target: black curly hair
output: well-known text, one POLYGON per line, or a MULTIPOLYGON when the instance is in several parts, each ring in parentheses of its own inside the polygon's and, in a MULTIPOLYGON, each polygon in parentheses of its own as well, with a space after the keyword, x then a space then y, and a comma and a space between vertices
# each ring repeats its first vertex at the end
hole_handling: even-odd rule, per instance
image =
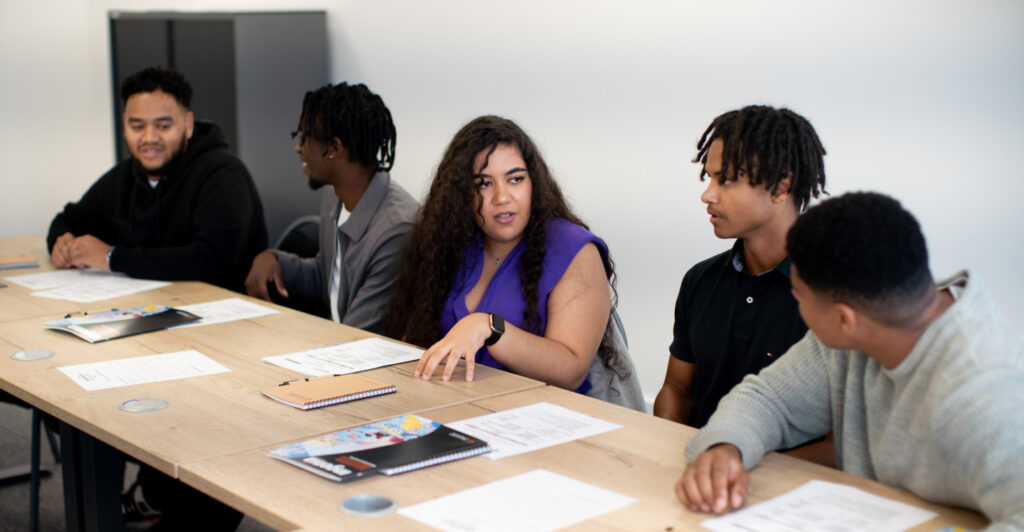
POLYGON ((120 93, 123 103, 126 103, 129 97, 135 94, 152 92, 159 90, 172 96, 182 108, 189 110, 193 93, 191 86, 181 73, 174 69, 160 66, 154 66, 142 70, 131 75, 122 82, 120 93))
POLYGON ((382 171, 390 171, 394 162, 397 135, 391 113, 379 95, 372 92, 363 84, 352 85, 342 83, 337 85, 329 84, 306 93, 303 100, 302 110, 296 131, 292 132, 293 138, 298 136, 300 145, 309 137, 327 145, 332 138, 338 138, 349 154, 349 160, 365 167, 382 171))
POLYGON ((895 327, 911 323, 931 301, 935 292, 933 279, 928 264, 928 255, 925 239, 915 218, 893 198, 875 192, 852 192, 825 201, 800 216, 787 235, 787 250, 800 279, 817 294, 854 306, 881 323, 895 327))
POLYGON ((692 162, 703 164, 699 175, 702 181, 707 174, 704 167, 710 145, 719 138, 724 143, 722 183, 729 179, 735 179, 737 168, 747 168, 751 185, 762 185, 773 193, 784 178, 793 175, 790 189, 797 211, 804 211, 811 198, 825 192, 824 147, 810 123, 803 117, 789 109, 755 105, 728 112, 716 117, 703 134, 697 144, 698 152, 692 162))
MULTIPOLYGON (((477 193, 473 168, 474 157, 481 152, 491 153, 500 144, 508 144, 518 148, 525 162, 532 186, 530 215, 523 238, 527 246, 520 262, 520 278, 527 304, 523 319, 524 329, 539 335, 538 287, 546 251, 546 227, 549 220, 556 217, 565 219, 583 227, 588 227, 571 209, 532 140, 511 120, 495 116, 482 116, 466 124, 453 138, 440 163, 412 234, 407 242, 398 276, 393 287, 388 313, 389 335, 422 346, 429 346, 441 338, 440 318, 443 306, 465 260, 465 251, 480 234, 475 218, 474 203, 477 193)), ((608 329, 598 352, 606 366, 620 372, 618 356, 608 329)), ((612 309, 615 305, 614 288, 614 268, 609 257, 609 274, 613 289, 612 309)))

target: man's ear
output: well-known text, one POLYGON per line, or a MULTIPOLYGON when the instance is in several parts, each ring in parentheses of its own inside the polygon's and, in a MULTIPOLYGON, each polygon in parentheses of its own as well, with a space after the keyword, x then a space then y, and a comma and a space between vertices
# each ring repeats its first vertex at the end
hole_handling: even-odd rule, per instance
POLYGON ((188 111, 185 116, 185 135, 186 139, 191 139, 194 131, 194 115, 192 111, 188 111))
POLYGON ((774 188, 772 192, 772 201, 776 203, 788 201, 792 198, 790 193, 792 184, 793 176, 791 171, 787 176, 779 181, 779 182, 774 188))
POLYGON ((345 152, 345 148, 338 137, 333 137, 328 143, 328 156, 331 158, 343 160, 347 155, 345 152))
POLYGON ((837 302, 835 310, 839 321, 839 330, 849 338, 856 332, 860 325, 860 315, 853 307, 845 303, 837 302))

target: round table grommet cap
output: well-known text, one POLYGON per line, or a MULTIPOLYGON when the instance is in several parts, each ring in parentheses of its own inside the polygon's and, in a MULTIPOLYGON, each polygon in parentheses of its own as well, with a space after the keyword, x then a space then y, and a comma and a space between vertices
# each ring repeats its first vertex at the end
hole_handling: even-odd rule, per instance
POLYGON ((53 351, 42 349, 29 349, 16 352, 9 356, 11 359, 21 361, 30 361, 46 359, 51 357, 54 355, 53 351))
POLYGON ((338 507, 345 512, 350 514, 370 517, 386 515, 394 511, 398 506, 396 502, 390 498, 378 495, 366 494, 360 494, 348 498, 341 502, 338 507))
POLYGON ((119 409, 127 412, 140 413, 151 412, 161 410, 168 406, 168 401, 157 398, 137 398, 128 400, 120 404, 119 409))

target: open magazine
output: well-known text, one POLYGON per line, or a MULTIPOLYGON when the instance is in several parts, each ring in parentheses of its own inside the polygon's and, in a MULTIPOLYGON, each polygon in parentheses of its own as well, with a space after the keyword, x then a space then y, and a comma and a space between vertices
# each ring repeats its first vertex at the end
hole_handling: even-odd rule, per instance
POLYGON ((61 319, 44 323, 45 328, 69 332, 91 343, 99 342, 167 328, 199 320, 199 316, 186 311, 164 306, 150 305, 120 310, 116 309, 94 314, 68 315, 61 319))

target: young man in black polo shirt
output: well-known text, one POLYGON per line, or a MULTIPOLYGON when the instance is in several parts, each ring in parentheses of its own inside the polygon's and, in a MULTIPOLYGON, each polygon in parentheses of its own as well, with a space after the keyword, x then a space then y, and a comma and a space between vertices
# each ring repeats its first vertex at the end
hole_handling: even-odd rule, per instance
POLYGON ((706 423, 723 396, 747 374, 756 373, 787 351, 807 330, 791 294, 790 265, 785 246, 786 233, 810 200, 824 190, 825 178, 823 158, 826 152, 809 121, 792 111, 764 106, 750 106, 718 116, 701 136, 693 162, 702 163, 701 180, 708 176, 708 185, 700 200, 705 203, 716 237, 737 239, 732 249, 695 265, 684 277, 676 303, 674 333, 665 381, 654 403, 654 415, 700 428, 706 423))

